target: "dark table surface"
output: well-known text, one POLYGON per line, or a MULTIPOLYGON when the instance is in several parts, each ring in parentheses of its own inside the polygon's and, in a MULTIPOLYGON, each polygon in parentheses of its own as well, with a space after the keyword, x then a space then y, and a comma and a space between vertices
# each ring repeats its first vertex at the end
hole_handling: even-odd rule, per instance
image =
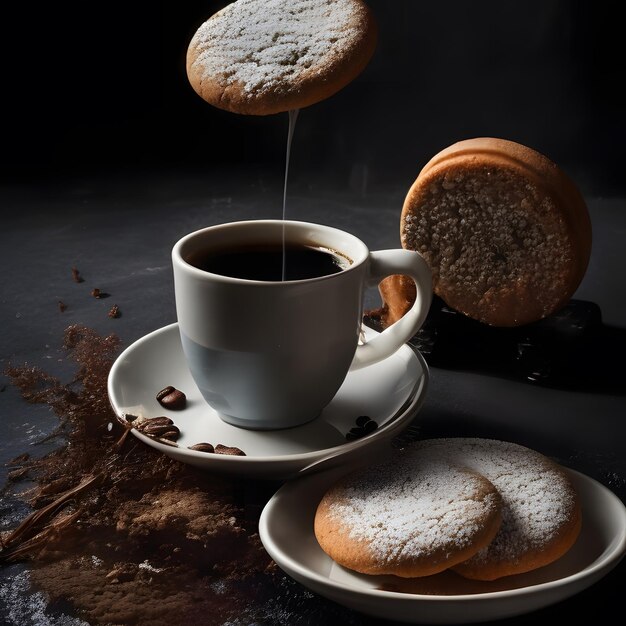
MULTIPOLYGON (((29 363, 63 375, 66 366, 59 357, 64 328, 80 322, 104 334, 117 333, 124 348, 147 333, 175 321, 170 249, 181 235, 204 226, 241 219, 280 217, 282 209, 282 173, 251 168, 238 172, 166 173, 56 181, 35 186, 6 185, 0 189, 0 254, 2 273, 0 367, 29 363), (101 302, 87 296, 93 286, 111 294, 101 302), (71 267, 78 267, 86 283, 78 284, 72 280, 71 267), (118 304, 122 316, 115 319, 106 316, 111 304, 118 304), (68 305, 64 312, 59 311, 58 300, 68 305)), ((587 197, 593 228, 593 250, 588 271, 574 299, 597 306, 613 340, 575 356, 576 385, 543 385, 500 374, 497 368, 471 368, 471 359, 462 366, 431 365, 431 380, 424 406, 414 420, 423 436, 456 435, 502 438, 532 447, 600 481, 624 500, 626 496, 626 383, 619 375, 598 386, 598 372, 610 365, 614 372, 623 372, 626 319, 626 282, 623 269, 626 263, 626 200, 621 198, 587 197)), ((343 185, 295 184, 289 188, 287 217, 323 223, 352 231, 374 249, 399 247, 399 214, 407 187, 368 187, 365 180, 343 185)), ((60 442, 38 443, 56 424, 47 407, 27 404, 4 375, 0 381, 0 486, 6 481, 6 462, 24 451, 41 456, 60 442)), ((606 623, 623 611, 621 588, 626 566, 623 562, 598 583, 568 600, 533 614, 503 621, 511 625, 575 615, 606 623)), ((36 604, 35 590, 22 589, 19 608, 14 592, 18 575, 28 564, 0 569, 0 618, 5 624, 72 623, 36 604)), ((1 528, 12 528, 29 510, 15 498, 4 498, 0 507, 1 528)), ((383 623, 354 613, 351 623, 383 623)), ((369 293, 366 306, 378 305, 377 293, 369 293)), ((304 608, 295 623, 309 623, 304 608)), ((319 597, 320 605, 330 602, 319 597)))

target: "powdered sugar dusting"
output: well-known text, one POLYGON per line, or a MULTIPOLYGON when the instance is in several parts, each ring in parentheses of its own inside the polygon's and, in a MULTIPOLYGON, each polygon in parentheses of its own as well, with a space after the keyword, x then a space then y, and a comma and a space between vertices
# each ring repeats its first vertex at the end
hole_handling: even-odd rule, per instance
POLYGON ((220 81, 223 87, 235 83, 242 84, 244 93, 260 94, 272 90, 288 89, 301 74, 322 72, 334 58, 334 50, 345 52, 357 44, 362 32, 359 28, 363 7, 353 0, 237 0, 210 18, 199 28, 190 44, 199 51, 193 65, 200 67, 202 77, 220 81))
POLYGON ((391 462, 355 476, 341 488, 330 508, 331 515, 335 516, 347 527, 352 538, 367 541, 373 554, 382 561, 389 563, 409 558, 427 558, 435 552, 451 550, 457 551, 473 544, 478 534, 484 532, 485 524, 497 510, 499 499, 487 481, 476 475, 460 469, 432 456, 406 455, 391 462))
POLYGON ((447 459, 480 473, 495 485, 502 497, 502 524, 498 533, 491 543, 470 560, 474 562, 514 561, 527 551, 540 549, 553 540, 573 514, 576 504, 574 491, 563 472, 538 452, 513 443, 475 438, 425 440, 419 443, 415 453, 447 459))

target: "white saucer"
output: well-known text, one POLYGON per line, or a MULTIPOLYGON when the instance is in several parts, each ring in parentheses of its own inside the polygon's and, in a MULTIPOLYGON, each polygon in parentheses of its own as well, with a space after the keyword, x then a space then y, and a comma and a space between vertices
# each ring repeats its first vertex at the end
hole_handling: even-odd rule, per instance
POLYGON ((369 576, 352 572, 338 565, 322 551, 313 534, 313 522, 317 504, 330 485, 347 470, 336 469, 303 477, 282 486, 263 509, 259 524, 260 537, 267 552, 287 574, 315 592, 352 609, 377 617, 413 623, 450 624, 494 620, 527 613, 570 597, 595 583, 619 563, 626 550, 626 509, 620 499, 597 481, 573 470, 568 471, 581 498, 583 516, 582 531, 576 543, 565 556, 550 565, 522 575, 507 577, 495 582, 470 581, 450 572, 420 579, 405 580, 390 576, 369 576))
MULTIPOLYGON (((114 410, 121 417, 131 414, 153 417, 167 414, 181 431, 177 448, 161 443, 134 430, 133 434, 147 444, 178 460, 204 469, 250 476, 257 478, 289 478, 301 473, 355 461, 367 452, 368 456, 404 429, 416 415, 424 399, 428 380, 428 368, 422 356, 407 345, 380 363, 355 371, 350 371, 336 396, 317 419, 305 425, 285 430, 263 431, 246 430, 223 422, 202 397, 189 372, 183 353, 177 324, 171 324, 140 339, 124 350, 114 363, 108 379, 109 398, 114 410), (156 401, 156 393, 170 384, 187 394, 187 408, 179 411, 167 410, 156 401), (367 415, 379 425, 371 434, 354 441, 347 441, 345 436, 360 415, 367 415), (202 442, 239 447, 247 456, 229 456, 188 450, 189 446, 202 442)), ((376 333, 364 327, 366 337, 376 333)))

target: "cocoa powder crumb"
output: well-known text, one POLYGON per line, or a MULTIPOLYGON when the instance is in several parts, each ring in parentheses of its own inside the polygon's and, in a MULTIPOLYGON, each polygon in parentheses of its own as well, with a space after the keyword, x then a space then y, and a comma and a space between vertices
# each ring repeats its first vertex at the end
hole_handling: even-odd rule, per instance
POLYGON ((10 481, 16 481, 24 477, 28 473, 29 469, 28 467, 23 467, 10 471, 7 475, 7 479, 10 481))
POLYGON ((67 306, 63 301, 59 300, 58 303, 58 307, 60 312, 64 312, 67 308, 67 306))
POLYGON ((96 298, 97 299, 101 299, 109 297, 110 294, 102 291, 98 288, 94 288, 91 292, 92 297, 96 298))
POLYGON ((118 318, 122 315, 117 304, 114 304, 110 309, 108 313, 108 317, 113 318, 118 318))
POLYGON ((84 282, 84 280, 80 274, 79 270, 75 267, 71 267, 72 277, 75 283, 80 283, 84 282))
MULTIPOLYGON (((11 466, 21 464, 27 462, 30 458, 30 454, 25 452, 15 457, 8 462, 7 465, 11 466)), ((3 387, 0 391, 4 391, 4 385, 3 387)))

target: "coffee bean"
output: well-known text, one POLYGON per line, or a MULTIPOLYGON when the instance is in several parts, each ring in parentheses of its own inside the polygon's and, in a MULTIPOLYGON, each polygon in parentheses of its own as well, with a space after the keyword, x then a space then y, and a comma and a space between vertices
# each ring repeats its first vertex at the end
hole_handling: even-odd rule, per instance
POLYGON ((357 417, 355 421, 357 427, 353 427, 346 435, 347 441, 352 441, 369 434, 378 428, 378 424, 367 415, 362 415, 357 417))
POLYGON ((161 417, 149 418, 137 425, 136 428, 144 434, 155 437, 160 437, 170 439, 175 439, 179 436, 180 432, 171 419, 162 415, 161 417))
POLYGON ((169 429, 163 432, 158 436, 162 439, 166 439, 174 441, 180 436, 180 430, 175 426, 170 426, 169 429))
POLYGON ((145 418, 142 423, 145 424, 159 425, 162 426, 171 425, 174 423, 172 419, 166 416, 157 416, 159 417, 145 418))
POLYGON ((231 455, 238 456, 246 456, 244 452, 240 449, 236 447, 231 447, 225 446, 221 444, 217 444, 215 447, 214 452, 217 454, 231 455))
POLYGON ((214 446, 209 443, 204 442, 196 444, 189 446, 189 449, 192 450, 199 451, 207 453, 214 453, 215 451, 214 446))
POLYGON ((363 427, 367 423, 370 421, 370 417, 366 415, 362 415, 357 417, 355 421, 357 426, 359 426, 363 427))
POLYGON ((375 421, 371 420, 370 421, 366 423, 363 427, 366 434, 368 434, 372 432, 377 429, 378 425, 375 421))
POLYGON ((349 440, 353 440, 358 439, 362 437, 366 434, 365 429, 362 427, 358 426, 350 429, 350 430, 346 435, 346 439, 349 440))
POLYGON ((156 394, 156 398, 159 403, 166 408, 176 410, 184 409, 186 405, 186 395, 181 391, 172 386, 167 386, 156 394))

